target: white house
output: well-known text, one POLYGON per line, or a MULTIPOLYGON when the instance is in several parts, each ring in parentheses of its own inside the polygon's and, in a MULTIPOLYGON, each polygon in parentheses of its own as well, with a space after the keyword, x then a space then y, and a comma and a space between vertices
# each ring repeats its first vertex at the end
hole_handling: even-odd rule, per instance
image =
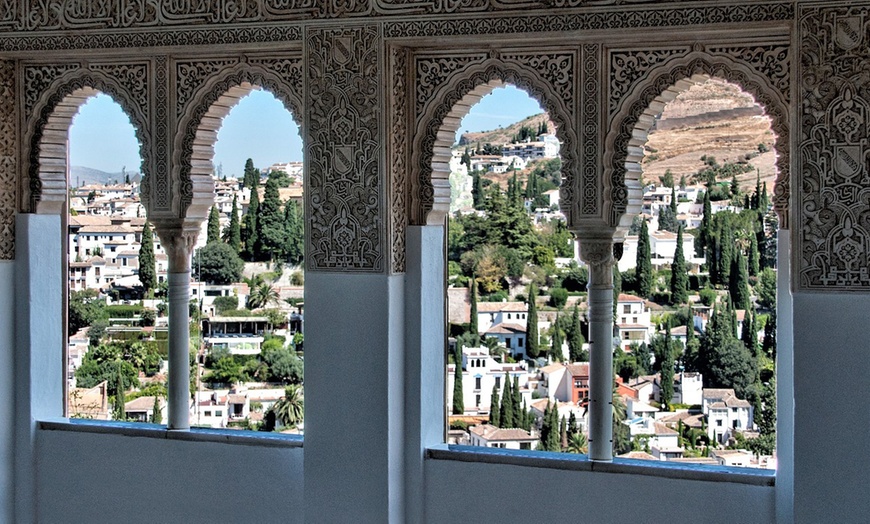
POLYGON ((523 302, 478 302, 477 306, 478 316, 478 330, 479 334, 484 334, 493 326, 500 324, 515 324, 521 326, 524 332, 527 324, 527 304, 523 302))
POLYGON ((481 424, 470 428, 469 433, 471 445, 485 447, 522 450, 533 450, 538 439, 525 430, 517 428, 504 429, 493 426, 489 424, 481 424))
POLYGON ((623 350, 629 350, 633 344, 649 343, 653 327, 651 320, 650 312, 642 298, 627 294, 620 294, 617 301, 616 314, 616 323, 618 331, 618 341, 614 340, 614 344, 618 343, 623 350))
MULTIPOLYGON (((525 362, 511 363, 499 363, 489 355, 488 349, 484 347, 477 348, 462 348, 463 365, 462 378, 463 404, 466 414, 489 414, 492 408, 492 390, 494 386, 498 389, 500 396, 503 390, 505 377, 509 377, 512 382, 516 376, 520 389, 521 397, 528 406, 532 400, 531 390, 529 385, 530 377, 525 362)), ((451 408, 453 401, 453 388, 455 373, 455 365, 449 363, 447 371, 447 407, 451 408)))
POLYGON ((733 389, 714 389, 708 388, 703 390, 702 410, 707 419, 707 427, 708 437, 713 441, 724 444, 732 437, 735 431, 744 431, 753 428, 753 407, 748 401, 737 398, 733 389))

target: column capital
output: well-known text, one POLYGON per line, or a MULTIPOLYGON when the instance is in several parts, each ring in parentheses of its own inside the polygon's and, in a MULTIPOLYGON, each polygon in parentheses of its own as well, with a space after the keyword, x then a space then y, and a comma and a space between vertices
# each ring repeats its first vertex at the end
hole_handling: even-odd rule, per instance
POLYGON ((190 271, 190 259, 198 237, 200 232, 199 228, 195 229, 176 225, 169 225, 158 223, 154 223, 155 231, 160 239, 160 242, 167 254, 169 265, 169 272, 174 273, 181 273, 190 271))
POLYGON ((593 269, 595 269, 606 266, 612 266, 615 260, 613 255, 614 241, 610 238, 604 239, 581 239, 579 243, 580 259, 593 269))

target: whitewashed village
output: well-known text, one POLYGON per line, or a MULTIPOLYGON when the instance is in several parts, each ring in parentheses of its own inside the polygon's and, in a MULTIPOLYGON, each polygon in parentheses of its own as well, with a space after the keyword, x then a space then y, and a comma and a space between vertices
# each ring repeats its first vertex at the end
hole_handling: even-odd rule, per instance
MULTIPOLYGON (((719 158, 689 150, 693 163, 653 175, 660 154, 650 140, 646 153, 642 212, 624 238, 614 280, 614 445, 617 456, 633 459, 775 469, 775 254, 775 223, 759 161, 771 164, 773 138, 769 130, 744 141, 752 145, 719 158)), ((559 210, 560 156, 558 135, 545 113, 522 121, 492 136, 466 137, 455 147, 450 165, 453 208, 447 233, 449 352, 447 370, 448 443, 509 449, 586 453, 589 377, 585 287, 588 276, 559 210)), ((246 166, 244 178, 215 177, 215 205, 197 243, 191 286, 191 424, 199 426, 303 433, 304 273, 302 266, 303 165, 291 162, 262 169, 246 166)), ((136 175, 112 183, 76 185, 71 191, 68 236, 70 315, 68 359, 69 407, 70 416, 159 423, 165 420, 166 255, 145 222, 136 175), (145 250, 153 275, 140 263, 145 250)))

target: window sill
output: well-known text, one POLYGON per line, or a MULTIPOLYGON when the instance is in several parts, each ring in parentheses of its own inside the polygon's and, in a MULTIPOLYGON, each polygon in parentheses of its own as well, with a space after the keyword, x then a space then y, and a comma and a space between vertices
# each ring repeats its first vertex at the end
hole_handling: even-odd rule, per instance
POLYGON ((262 447, 297 448, 303 448, 303 437, 298 435, 290 435, 240 430, 205 428, 192 428, 188 430, 168 430, 166 426, 144 423, 136 423, 109 421, 100 421, 80 419, 51 419, 37 422, 39 429, 45 431, 58 431, 92 433, 126 436, 198 442, 212 442, 262 447))
POLYGON ((470 446, 447 445, 426 450, 428 459, 510 465, 573 471, 583 471, 641 475, 675 479, 731 483, 770 487, 775 486, 775 471, 761 469, 703 465, 616 458, 611 462, 599 462, 589 460, 587 455, 478 447, 470 446))

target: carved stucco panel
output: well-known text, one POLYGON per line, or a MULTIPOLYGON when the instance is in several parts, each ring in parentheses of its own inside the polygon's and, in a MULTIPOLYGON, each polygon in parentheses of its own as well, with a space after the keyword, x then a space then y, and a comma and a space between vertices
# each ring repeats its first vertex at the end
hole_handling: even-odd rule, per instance
POLYGON ((18 173, 18 145, 19 141, 17 110, 16 69, 14 61, 0 61, 0 260, 14 260, 15 236, 14 222, 18 204, 17 197, 18 173))
POLYGON ((381 130, 383 125, 380 43, 379 27, 375 26, 312 28, 307 34, 305 117, 304 127, 308 185, 306 193, 306 204, 309 218, 307 234, 306 257, 308 269, 316 271, 337 270, 363 272, 381 272, 385 270, 383 209, 380 173, 382 169, 381 130))
POLYGON ((408 50, 394 46, 390 51, 390 76, 392 87, 388 102, 389 126, 390 131, 387 156, 389 160, 389 193, 390 206, 391 272, 395 274, 404 273, 406 262, 406 231, 408 223, 408 200, 407 173, 409 166, 409 154, 408 139, 410 127, 408 121, 410 112, 407 108, 410 88, 408 84, 408 50))
POLYGON ((796 156, 800 200, 796 214, 797 224, 795 258, 796 265, 795 288, 809 291, 870 291, 870 156, 870 70, 866 67, 870 59, 870 7, 833 7, 801 9, 799 24, 801 58, 798 75, 801 80, 799 114, 799 150, 796 156))

